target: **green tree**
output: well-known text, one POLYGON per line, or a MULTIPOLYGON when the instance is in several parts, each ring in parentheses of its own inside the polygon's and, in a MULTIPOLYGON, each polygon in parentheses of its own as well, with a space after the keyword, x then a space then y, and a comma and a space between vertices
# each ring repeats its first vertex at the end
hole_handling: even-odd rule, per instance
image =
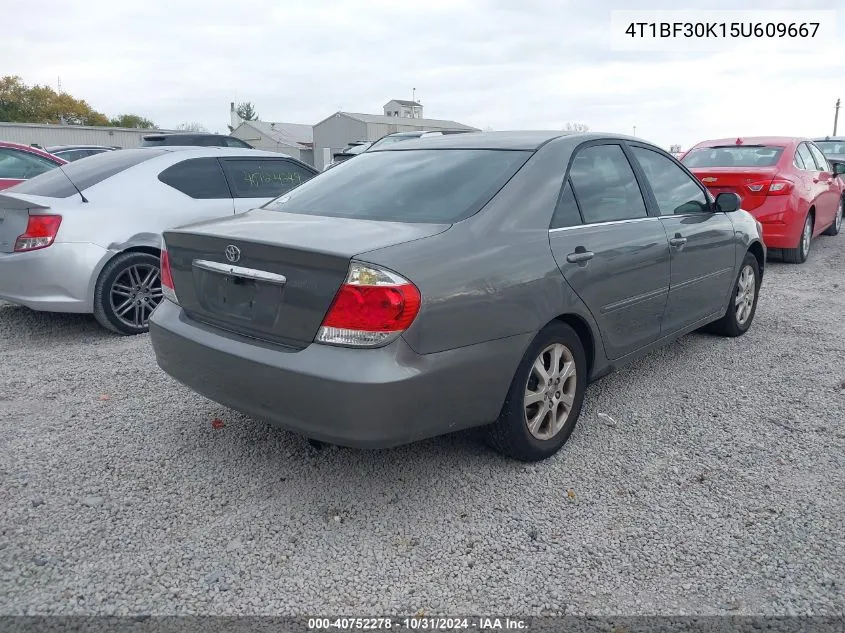
POLYGON ((254 105, 250 102, 243 102, 238 105, 236 109, 236 113, 242 120, 247 121, 253 121, 258 119, 258 115, 255 110, 254 105))
POLYGON ((138 129, 151 129, 156 127, 155 123, 148 119, 140 115, 128 113, 124 113, 110 119, 109 124, 114 127, 118 127, 138 129))
MULTIPOLYGON (((76 98, 66 92, 58 92, 46 85, 26 85, 20 76, 2 76, 0 80, 0 121, 17 122, 107 126, 112 124, 104 114, 96 110, 84 100, 76 98)), ((139 117, 143 121, 147 120, 139 117)))

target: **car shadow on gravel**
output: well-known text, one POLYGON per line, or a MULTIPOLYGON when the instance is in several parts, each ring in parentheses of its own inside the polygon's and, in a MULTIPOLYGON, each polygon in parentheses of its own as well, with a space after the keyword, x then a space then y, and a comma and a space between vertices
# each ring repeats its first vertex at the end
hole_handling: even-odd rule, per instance
POLYGON ((92 315, 82 314, 56 313, 41 312, 14 305, 0 303, 0 340, 31 339, 54 342, 109 339, 119 336, 106 330, 99 325, 92 315))

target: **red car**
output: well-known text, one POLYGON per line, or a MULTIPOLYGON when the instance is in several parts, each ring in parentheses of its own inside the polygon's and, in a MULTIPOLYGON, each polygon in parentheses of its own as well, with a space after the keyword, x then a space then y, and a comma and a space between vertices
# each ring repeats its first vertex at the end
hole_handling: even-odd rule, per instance
POLYGON ((810 139, 786 137, 750 137, 744 138, 710 140, 696 144, 680 160, 714 195, 724 192, 732 192, 740 195, 743 209, 749 212, 762 224, 764 241, 768 248, 782 249, 784 260, 793 263, 803 263, 807 259, 812 239, 821 234, 836 235, 841 227, 845 202, 845 181, 837 177, 821 150, 810 139))
POLYGON ((47 171, 61 165, 68 164, 65 160, 33 147, 12 143, 0 141, 0 190, 6 189, 47 171))

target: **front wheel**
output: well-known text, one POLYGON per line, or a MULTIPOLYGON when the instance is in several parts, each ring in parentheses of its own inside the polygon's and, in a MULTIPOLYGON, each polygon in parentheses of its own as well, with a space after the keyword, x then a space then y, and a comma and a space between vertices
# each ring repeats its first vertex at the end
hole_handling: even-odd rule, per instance
POLYGON ((722 318, 712 324, 708 329, 717 334, 730 337, 738 337, 745 333, 750 327, 755 315, 759 295, 760 279, 760 271, 758 262, 755 256, 749 252, 745 256, 734 284, 728 308, 722 318))
POLYGON ((840 231, 843 220, 843 215, 845 215, 845 197, 840 202, 833 224, 826 229, 823 234, 827 236, 836 236, 840 231))
POLYGON ((812 239, 813 227, 813 216, 808 213, 804 223, 799 241, 798 247, 793 249, 785 249, 783 254, 785 262, 797 264, 803 263, 807 260, 809 253, 812 239))
POLYGON ((572 328, 562 322, 553 322, 540 331, 528 349, 515 374, 499 418, 488 430, 487 440, 495 449, 509 457, 526 462, 540 461, 556 454, 572 433, 580 413, 587 381, 586 356, 580 339, 572 328))
POLYGON ((143 252, 120 253, 107 263, 97 281, 94 298, 94 317, 104 327, 120 334, 133 335, 147 332, 149 327, 149 317, 162 299, 159 258, 151 254, 143 252))

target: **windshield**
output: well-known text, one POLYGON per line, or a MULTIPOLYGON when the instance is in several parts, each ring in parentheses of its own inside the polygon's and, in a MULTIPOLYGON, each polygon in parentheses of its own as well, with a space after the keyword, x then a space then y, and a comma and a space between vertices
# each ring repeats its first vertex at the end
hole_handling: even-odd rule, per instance
POLYGON ((372 148, 380 147, 384 145, 391 144, 399 142, 411 140, 419 138, 422 134, 412 134, 410 135, 397 135, 384 137, 374 143, 371 147, 372 148))
POLYGON ((531 155, 531 151, 479 150, 411 150, 363 153, 356 160, 343 162, 313 180, 304 183, 289 193, 268 203, 264 208, 287 213, 415 223, 454 223, 472 215, 482 208, 503 185, 518 171, 531 155))
POLYGON ((343 151, 344 154, 355 155, 362 153, 370 147, 371 143, 365 143, 363 144, 357 145, 349 147, 343 151))
POLYGON ((718 146, 692 149, 681 161, 689 168, 714 167, 768 167, 776 165, 785 148, 776 146, 718 146))
POLYGON ((826 156, 841 155, 845 155, 845 141, 839 140, 841 141, 816 141, 815 143, 826 156))

